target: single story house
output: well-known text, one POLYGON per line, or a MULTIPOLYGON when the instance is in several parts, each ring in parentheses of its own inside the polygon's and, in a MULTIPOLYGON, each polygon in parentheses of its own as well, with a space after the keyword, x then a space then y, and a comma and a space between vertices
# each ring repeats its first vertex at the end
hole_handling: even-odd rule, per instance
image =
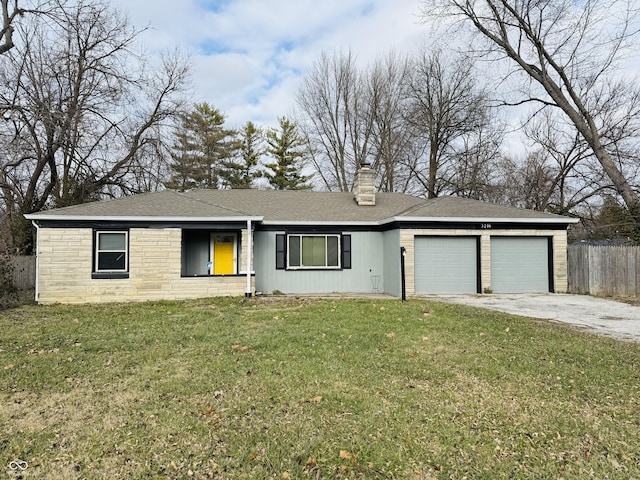
POLYGON ((567 227, 575 219, 528 210, 500 206, 463 198, 443 197, 428 200, 398 193, 375 193, 373 186, 374 172, 365 167, 359 170, 354 193, 340 192, 252 190, 196 190, 187 192, 163 191, 67 207, 25 215, 37 227, 37 273, 36 300, 41 303, 71 303, 173 299, 280 292, 288 294, 357 293, 384 293, 394 296, 457 293, 565 292, 567 288, 567 227))

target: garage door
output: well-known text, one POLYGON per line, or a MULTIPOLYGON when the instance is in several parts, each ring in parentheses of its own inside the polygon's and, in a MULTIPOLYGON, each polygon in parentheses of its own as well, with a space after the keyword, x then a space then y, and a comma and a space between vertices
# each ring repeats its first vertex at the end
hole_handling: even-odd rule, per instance
POLYGON ((420 294, 471 293, 478 293, 478 244, 477 237, 447 237, 431 236, 431 237, 415 237, 415 293, 420 294))
POLYGON ((550 291, 549 272, 549 242, 547 237, 491 237, 491 286, 494 293, 545 293, 550 291))

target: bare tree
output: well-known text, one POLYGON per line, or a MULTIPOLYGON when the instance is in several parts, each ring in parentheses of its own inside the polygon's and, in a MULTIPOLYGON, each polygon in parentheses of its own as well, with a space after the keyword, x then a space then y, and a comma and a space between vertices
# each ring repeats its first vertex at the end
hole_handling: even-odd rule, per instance
POLYGON ((2 54, 14 47, 13 37, 14 29, 13 23, 16 17, 22 13, 20 8, 18 8, 18 1, 14 0, 10 2, 10 0, 1 0, 2 14, 2 26, 0 32, 0 54, 2 54))
POLYGON ((523 158, 508 155, 500 162, 499 168, 502 178, 494 192, 495 196, 494 201, 514 206, 565 215, 575 215, 592 217, 592 207, 600 203, 600 199, 608 196, 615 191, 609 179, 603 172, 589 147, 575 130, 568 127, 549 110, 532 119, 524 127, 523 132, 530 145, 523 158))
POLYGON ((545 211, 549 209, 550 200, 554 193, 557 177, 557 173, 549 160, 547 153, 539 149, 527 154, 524 159, 520 159, 512 157, 504 157, 499 165, 502 178, 499 191, 494 200, 498 203, 510 205, 516 207, 541 211, 545 211))
MULTIPOLYGON (((117 195, 137 191, 145 187, 134 183, 142 178, 147 185, 154 173, 142 174, 147 167, 157 168, 158 153, 162 151, 158 134, 180 109, 180 95, 188 70, 179 55, 167 56, 160 67, 149 70, 141 53, 136 52, 137 40, 141 31, 132 27, 125 18, 104 3, 82 0, 70 6, 60 2, 46 21, 34 16, 15 31, 21 41, 3 57, 4 67, 0 72, 0 100, 7 120, 0 125, 0 135, 6 147, 0 162, 0 185, 1 199, 9 216, 20 217, 22 213, 37 211, 52 205, 60 206, 83 202, 104 195, 117 195)), ((30 249, 27 239, 19 239, 17 243, 30 249)))
POLYGON ((0 4, 2 19, 0 26, 0 55, 6 53, 15 46, 13 35, 15 31, 15 25, 20 18, 24 18, 31 15, 49 16, 54 14, 55 10, 55 6, 58 2, 55 0, 32 1, 28 0, 0 0, 0 4))
POLYGON ((311 149, 310 158, 324 187, 330 190, 347 191, 351 190, 355 173, 359 164, 368 160, 369 138, 371 134, 371 116, 366 98, 365 83, 357 66, 355 57, 351 52, 330 54, 323 53, 313 66, 305 78, 303 84, 296 97, 301 116, 298 124, 311 149))
POLYGON ((424 50, 417 58, 404 57, 393 51, 377 60, 368 69, 359 68, 351 55, 321 56, 298 95, 298 104, 304 112, 305 131, 318 177, 328 189, 350 190, 357 165, 363 162, 371 163, 377 174, 377 188, 382 191, 397 191, 432 197, 445 193, 469 196, 480 198, 489 178, 492 164, 498 156, 502 133, 497 127, 485 93, 478 87, 472 63, 468 57, 448 58, 439 50, 424 50))
POLYGON ((590 149, 617 192, 632 212, 640 213, 640 196, 625 173, 624 159, 617 156, 614 139, 638 128, 638 89, 618 79, 616 69, 627 47, 637 40, 639 31, 633 23, 638 13, 634 0, 587 0, 577 3, 570 0, 526 1, 503 0, 425 0, 424 15, 437 15, 461 20, 463 25, 470 25, 485 41, 486 49, 479 53, 489 53, 509 60, 514 72, 524 74, 523 96, 509 103, 514 104, 535 103, 542 109, 549 107, 558 108, 571 123, 590 149))
POLYGON ((408 111, 410 104, 407 88, 409 84, 411 63, 409 57, 403 57, 393 51, 387 55, 378 59, 367 74, 367 100, 371 114, 370 156, 373 160, 373 167, 378 177, 378 190, 383 191, 409 192, 413 183, 413 173, 416 169, 417 162, 421 155, 415 151, 418 132, 414 125, 407 121, 408 111))
POLYGON ((494 197, 496 188, 499 188, 502 178, 499 166, 503 158, 502 148, 503 136, 502 126, 498 123, 490 120, 480 123, 476 129, 461 135, 454 144, 449 154, 451 161, 446 169, 439 174, 442 190, 447 194, 487 201, 492 201, 494 197))
MULTIPOLYGON (((409 120, 420 132, 428 160, 413 167, 414 177, 422 186, 429 199, 444 193, 462 194, 467 188, 460 184, 462 170, 475 170, 474 178, 478 179, 481 167, 492 157, 500 141, 500 136, 497 132, 489 133, 493 128, 493 119, 486 93, 479 87, 472 60, 465 56, 446 58, 442 50, 424 50, 415 60, 409 90, 412 106, 409 120)), ((466 178, 465 184, 472 178, 466 178)))
POLYGON ((13 36, 15 29, 15 23, 17 18, 22 17, 27 14, 42 14, 46 15, 48 13, 46 1, 39 5, 30 5, 31 9, 20 5, 19 0, 0 0, 0 4, 2 12, 2 23, 0 29, 0 54, 4 54, 15 46, 13 36))
POLYGON ((561 214, 570 214, 576 207, 608 192, 615 192, 610 180, 603 173, 592 151, 578 132, 559 117, 558 113, 548 109, 529 121, 524 127, 523 131, 526 137, 532 144, 533 149, 532 153, 539 159, 543 159, 550 176, 550 180, 546 189, 537 193, 540 199, 539 209, 561 214))

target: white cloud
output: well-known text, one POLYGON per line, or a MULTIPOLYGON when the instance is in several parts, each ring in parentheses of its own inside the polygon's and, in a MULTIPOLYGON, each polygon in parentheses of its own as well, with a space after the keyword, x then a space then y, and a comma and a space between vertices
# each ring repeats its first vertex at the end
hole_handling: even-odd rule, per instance
POLYGON ((128 13, 133 24, 139 27, 150 25, 151 29, 143 35, 143 41, 151 54, 178 48, 192 54, 193 68, 194 102, 206 101, 225 112, 231 125, 241 125, 250 120, 260 124, 275 125, 278 117, 290 115, 294 105, 295 93, 306 70, 323 50, 330 51, 350 49, 364 64, 394 48, 400 52, 417 48, 427 29, 418 23, 419 2, 415 0, 306 0, 195 0, 180 2, 173 0, 139 0, 132 2, 112 0, 128 13))

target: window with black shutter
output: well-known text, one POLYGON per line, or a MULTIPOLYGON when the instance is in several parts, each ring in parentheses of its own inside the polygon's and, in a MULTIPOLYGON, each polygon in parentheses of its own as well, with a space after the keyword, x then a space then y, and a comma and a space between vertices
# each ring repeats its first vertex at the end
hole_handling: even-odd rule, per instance
POLYGON ((286 269, 286 236, 283 234, 276 234, 276 269, 286 269))
POLYGON ((342 269, 352 269, 351 262, 351 235, 342 235, 342 269))

